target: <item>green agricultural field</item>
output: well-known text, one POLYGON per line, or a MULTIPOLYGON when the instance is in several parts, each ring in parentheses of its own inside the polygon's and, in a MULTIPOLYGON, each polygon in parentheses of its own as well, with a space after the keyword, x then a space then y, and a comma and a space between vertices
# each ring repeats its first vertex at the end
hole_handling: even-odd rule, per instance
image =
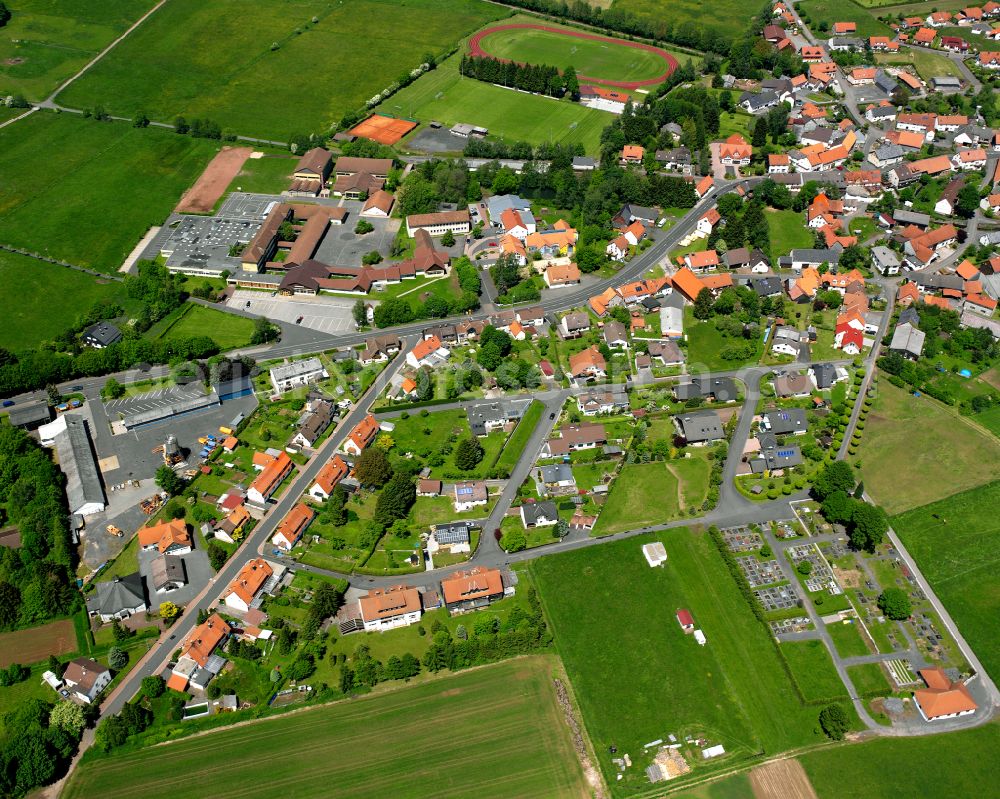
POLYGON ((819 797, 826 799, 944 799, 990 795, 996 783, 995 764, 1000 751, 1000 725, 994 722, 980 727, 941 735, 902 738, 886 737, 871 739, 863 743, 826 748, 799 757, 819 797))
POLYGON ((278 784, 289 796, 327 796, 334 785, 337 797, 465 797, 493 786, 505 795, 523 797, 578 797, 586 794, 585 783, 551 679, 557 663, 550 657, 522 658, 401 689, 334 704, 178 741, 155 750, 155 756, 147 749, 93 760, 78 770, 64 792, 67 797, 139 798, 154 794, 175 797, 272 798, 278 784), (218 764, 239 762, 239 779, 218 764))
POLYGON ((253 331, 254 323, 251 319, 193 303, 189 303, 179 308, 179 312, 150 329, 148 334, 151 338, 174 340, 208 335, 223 351, 248 345, 253 331))
POLYGON ((318 0, 271 3, 243 3, 230 0, 171 0, 96 66, 59 96, 61 104, 83 108, 102 104, 110 110, 127 116, 142 108, 152 119, 169 122, 176 116, 209 118, 239 133, 284 141, 296 131, 322 131, 421 63, 427 53, 438 55, 455 45, 460 38, 503 14, 502 9, 477 0, 353 0, 349 3, 318 0))
MULTIPOLYGON (((816 728, 817 708, 800 706, 767 631, 756 619, 708 535, 683 529, 612 542, 596 547, 533 560, 531 569, 599 760, 617 796, 644 785, 642 744, 674 733, 681 741, 685 735, 703 734, 713 743, 722 743, 730 755, 717 761, 721 767, 733 767, 737 760, 752 755, 768 755, 821 740, 816 728), (663 567, 651 569, 640 552, 642 543, 653 540, 664 541, 669 558, 663 567), (702 648, 676 624, 676 609, 687 608, 708 639, 702 648), (617 786, 608 747, 613 744, 637 764, 617 786), (581 624, 581 609, 585 609, 587 623, 581 624)), ((695 754, 695 774, 703 770, 695 754)))
POLYGON ((488 127, 491 134, 510 140, 525 141, 534 144, 549 142, 569 144, 582 143, 588 153, 595 154, 599 149, 601 131, 613 121, 611 114, 564 100, 520 93, 458 75, 459 56, 455 55, 383 103, 379 108, 386 113, 416 119, 422 122, 435 120, 449 126, 462 122, 488 127))
POLYGON ((161 224, 186 188, 190 186, 219 147, 217 143, 183 137, 158 128, 136 129, 127 123, 84 120, 74 115, 40 112, 0 130, 0 242, 107 272, 116 271, 150 226, 161 224), (53 153, 58 153, 58 167, 39 175, 39 165, 52 163, 53 153))
POLYGON ((974 420, 988 430, 995 436, 1000 437, 1000 406, 988 410, 972 416, 974 420))
POLYGON ((879 380, 877 398, 868 419, 857 458, 867 492, 891 514, 924 505, 985 483, 1000 471, 1000 442, 949 408, 928 397, 917 397, 891 384, 885 378, 879 380), (927 480, 928 474, 934 474, 934 480, 927 480))
POLYGON ((659 77, 669 69, 669 64, 658 55, 649 51, 608 42, 590 40, 538 29, 511 29, 490 33, 479 41, 480 46, 488 55, 521 63, 550 64, 562 70, 572 65, 578 74, 596 78, 620 81, 636 81, 659 77))
POLYGON ((0 36, 0 96, 18 92, 33 101, 42 100, 121 34, 155 4, 152 0, 94 0, 84 3, 74 0, 5 0, 13 15, 0 36))
POLYGON ((35 346, 60 334, 94 303, 100 301, 123 301, 124 293, 121 283, 103 279, 97 279, 81 272, 0 250, 0 306, 4 307, 5 323, 0 334, 0 346, 14 351, 35 346), (25 298, 44 298, 44 302, 24 302, 25 298))
POLYGON ((671 2, 664 0, 613 0, 610 7, 614 11, 626 12, 664 27, 694 26, 700 29, 712 29, 719 34, 731 39, 737 37, 743 33, 759 10, 750 5, 733 0, 719 0, 709 6, 694 0, 678 0, 671 2))
POLYGON ((847 697, 847 691, 835 668, 829 653, 824 643, 818 640, 786 641, 780 644, 780 648, 805 698, 810 701, 829 700, 838 700, 847 697))
POLYGON ((772 261, 776 263, 779 257, 789 254, 793 248, 812 248, 814 241, 814 233, 806 226, 804 215, 791 210, 779 211, 767 208, 766 213, 770 236, 772 261))
POLYGON ((818 39, 822 39, 832 35, 832 29, 835 22, 852 21, 857 24, 857 36, 861 38, 882 35, 893 35, 890 28, 875 18, 874 14, 850 0, 808 0, 797 4, 797 8, 806 13, 811 19, 810 28, 818 39), (826 28, 822 28, 822 23, 826 23, 826 28))
POLYGON ((1000 585, 994 576, 1000 561, 1000 525, 996 511, 1000 504, 1000 481, 988 484, 892 517, 892 525, 985 667, 995 679, 1000 678, 1000 585))

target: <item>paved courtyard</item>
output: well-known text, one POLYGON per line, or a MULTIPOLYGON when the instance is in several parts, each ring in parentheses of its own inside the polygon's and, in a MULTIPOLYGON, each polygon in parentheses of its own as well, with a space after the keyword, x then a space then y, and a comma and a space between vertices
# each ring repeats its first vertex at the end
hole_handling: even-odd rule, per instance
POLYGON ((355 332, 352 310, 357 298, 324 296, 304 296, 300 297, 272 296, 262 292, 247 290, 236 290, 227 302, 228 306, 256 315, 264 316, 273 321, 282 321, 294 324, 298 318, 302 316, 301 326, 329 333, 355 332))
POLYGON ((348 216, 342 225, 330 225, 314 257, 322 263, 340 266, 361 266, 363 255, 376 250, 388 261, 401 220, 358 216, 363 203, 359 201, 345 201, 341 204, 348 212, 348 216), (372 232, 362 235, 354 234, 354 226, 362 219, 369 222, 374 228, 372 232))

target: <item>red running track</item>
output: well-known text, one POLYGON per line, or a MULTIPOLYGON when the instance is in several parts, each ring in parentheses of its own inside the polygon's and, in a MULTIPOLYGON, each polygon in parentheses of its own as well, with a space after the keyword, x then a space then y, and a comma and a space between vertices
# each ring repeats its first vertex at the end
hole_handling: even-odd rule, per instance
POLYGON ((660 48, 642 43, 543 25, 529 24, 509 24, 494 26, 475 34, 469 41, 470 54, 475 57, 494 57, 482 48, 480 42, 484 37, 497 32, 516 29, 534 29, 579 38, 612 43, 621 46, 644 50, 654 53, 667 62, 668 69, 658 77, 636 81, 617 81, 581 75, 578 74, 578 80, 582 83, 598 84, 626 89, 632 89, 661 83, 679 67, 678 62, 671 54, 660 48))

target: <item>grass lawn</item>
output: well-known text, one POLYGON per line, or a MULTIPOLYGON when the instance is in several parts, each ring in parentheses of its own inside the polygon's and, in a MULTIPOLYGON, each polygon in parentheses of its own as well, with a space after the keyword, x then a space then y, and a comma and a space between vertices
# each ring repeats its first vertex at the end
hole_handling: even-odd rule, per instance
POLYGON ((116 577, 122 577, 138 571, 138 536, 134 534, 129 541, 107 569, 101 572, 98 582, 107 582, 116 577))
POLYGON ((857 25, 857 37, 864 39, 869 36, 892 35, 892 31, 869 11, 850 0, 807 0, 797 6, 811 17, 810 29, 818 39, 828 38, 835 22, 842 21, 854 21, 857 25), (820 31, 820 25, 823 21, 828 24, 827 32, 820 31))
POLYGON ((875 692, 881 692, 887 696, 892 690, 881 666, 877 663, 866 663, 847 667, 848 675, 851 679, 858 694, 863 695, 875 692))
POLYGON ((10 245, 104 271, 115 271, 151 225, 161 224, 185 189, 195 180, 218 147, 218 143, 179 136, 170 131, 151 128, 139 130, 124 122, 101 122, 81 119, 75 115, 40 112, 0 130, 0 243, 10 245), (53 152, 59 153, 59 167, 40 178, 38 164, 47 163, 53 152))
POLYGON ((935 76, 948 76, 963 77, 957 65, 949 58, 937 52, 919 47, 911 47, 906 50, 905 55, 885 53, 879 53, 875 55, 876 63, 897 66, 913 66, 924 81, 929 82, 935 76))
POLYGON ((0 250, 0 304, 5 310, 5 324, 0 335, 0 345, 13 351, 33 347, 60 334, 97 301, 125 302, 124 292, 121 284, 13 253, 0 250), (24 302, 25 297, 45 297, 44 302, 24 302))
POLYGON ((682 742, 685 735, 701 735, 725 746, 728 755, 706 766, 696 753, 691 760, 695 776, 716 765, 732 767, 738 759, 761 753, 770 755, 792 747, 818 742, 816 708, 799 705, 767 630, 756 620, 709 537, 684 529, 618 541, 595 548, 545 557, 532 562, 532 571, 599 760, 615 795, 624 795, 645 785, 643 744, 673 734, 682 742), (704 648, 682 632, 674 617, 677 608, 688 608, 709 642, 704 648), (641 554, 641 543, 652 540, 664 541, 669 558, 663 567, 651 569, 641 554), (636 764, 617 785, 608 747, 614 744, 636 764), (586 624, 580 621, 585 608, 586 624))
POLYGON ((110 758, 96 758, 78 771, 66 790, 66 797, 141 797, 152 791, 174 797, 273 797, 276 783, 284 785, 291 796, 326 795, 333 784, 338 797, 384 796, 403 797, 461 797, 482 791, 485 784, 502 783, 502 794, 523 797, 577 797, 585 794, 583 777, 551 678, 557 662, 548 656, 518 659, 415 685, 179 741, 158 750, 154 759, 146 749, 110 758), (218 768, 218 762, 241 762, 241 779, 235 782, 230 770, 218 768), (483 726, 483 712, 489 714, 490 724, 483 726), (135 780, 136 769, 142 769, 143 780, 135 780))
POLYGON ((751 342, 754 346, 753 356, 746 359, 728 360, 722 356, 730 345, 743 345, 747 340, 727 338, 716 326, 713 320, 697 321, 693 314, 693 306, 688 305, 684 311, 684 324, 687 337, 687 351, 686 360, 689 373, 695 374, 708 371, 731 370, 748 363, 756 362, 761 353, 761 343, 759 339, 751 342))
POLYGON ((221 206, 227 196, 234 191, 254 193, 279 194, 288 187, 298 160, 295 156, 266 154, 263 158, 247 159, 241 169, 217 204, 217 207, 221 206))
POLYGON ((480 40, 480 47, 491 56, 521 63, 550 64, 562 69, 572 64, 578 74, 590 77, 621 81, 644 80, 659 77, 669 68, 667 62, 653 52, 626 46, 624 42, 617 46, 610 42, 589 40, 544 30, 530 29, 497 30, 480 40))
POLYGON ((812 247, 814 240, 813 231, 806 227, 803 214, 789 210, 780 211, 767 208, 766 213, 770 235, 772 260, 776 263, 779 257, 789 254, 792 249, 812 247))
POLYGON ((504 446, 497 461, 497 467, 512 470, 518 463, 528 442, 542 417, 545 407, 542 403, 535 401, 528 408, 504 446))
POLYGON ((1000 530, 996 510, 1000 505, 1000 482, 994 482, 915 509, 891 518, 893 527, 991 675, 1000 679, 1000 635, 997 621, 1000 617, 1000 585, 994 577, 1000 557, 1000 530))
MULTIPOLYGON (((383 103, 379 109, 385 113, 413 118, 425 122, 435 119, 448 127, 462 121, 488 128, 491 134, 510 140, 525 141, 534 144, 549 142, 568 144, 582 143, 589 154, 598 153, 601 132, 613 119, 609 113, 585 107, 568 101, 521 93, 458 75, 458 63, 460 56, 456 54, 383 103)), ((461 142, 456 140, 455 150, 461 150, 461 142)))
POLYGON ((148 334, 150 338, 169 340, 174 340, 199 336, 207 336, 213 339, 223 351, 248 345, 253 331, 254 323, 251 319, 193 303, 187 303, 180 309, 180 313, 168 321, 163 320, 151 329, 148 334))
POLYGON ((1000 471, 1000 441, 987 435, 953 410, 925 396, 916 397, 880 378, 876 401, 869 416, 857 458, 867 491, 891 514, 933 502, 985 483, 1000 471), (935 475, 933 480, 926 479, 929 474, 935 475))
POLYGON ((732 112, 724 112, 720 113, 720 130, 717 138, 723 140, 733 134, 737 133, 744 137, 747 141, 751 141, 751 127, 754 122, 753 116, 740 110, 732 112))
MULTIPOLYGON (((870 651, 863 638, 858 624, 839 622, 825 625, 827 630, 832 638, 838 653, 843 657, 852 657, 870 654, 870 651)), ((828 608, 825 603, 821 611, 827 612, 828 608)))
POLYGON ((699 449, 689 457, 668 462, 667 467, 678 479, 680 486, 681 509, 699 508, 708 495, 711 466, 706 457, 707 453, 703 449, 699 449))
POLYGON ((665 522, 680 515, 679 484, 676 476, 662 461, 644 464, 630 464, 625 466, 612 486, 610 493, 593 531, 595 535, 606 535, 665 522))
POLYGON ((240 133, 283 141, 296 131, 322 131, 424 61, 425 54, 441 55, 467 34, 502 15, 502 10, 479 0, 353 0, 349 3, 334 3, 327 0, 300 0, 294 3, 235 4, 230 0, 172 0, 78 81, 61 93, 58 102, 74 107, 92 107, 100 103, 110 110, 127 116, 142 108, 153 120, 171 122, 175 116, 206 117, 240 133))
POLYGON ((6 4, 12 13, 12 18, 3 29, 3 35, 0 39, 0 95, 21 93, 30 100, 37 101, 44 99, 62 82, 74 74, 101 50, 113 41, 154 4, 153 0, 95 0, 85 3, 74 0, 8 0, 6 4))
POLYGON ((780 648, 786 659, 805 698, 810 701, 827 700, 837 700, 847 697, 846 689, 837 672, 826 646, 820 640, 807 640, 805 641, 785 641, 780 644, 780 648))
MULTIPOLYGON (((735 38, 744 31, 755 14, 753 9, 735 0, 719 0, 710 7, 693 0, 678 0, 669 4, 669 19, 674 26, 689 23, 700 29, 712 29, 731 38, 735 38)), ((661 0, 615 0, 612 4, 613 10, 630 13, 640 18, 659 23, 664 22, 664 13, 667 8, 661 0)), ((592 7, 603 4, 591 3, 592 7)))
POLYGON ((819 796, 828 799, 939 799, 963 796, 984 796, 992 790, 987 786, 997 784, 994 769, 1000 746, 1000 725, 994 722, 980 727, 948 734, 905 738, 883 737, 856 744, 827 748, 804 755, 799 758, 819 796), (928 768, 931 763, 948 764, 943 768, 928 768))

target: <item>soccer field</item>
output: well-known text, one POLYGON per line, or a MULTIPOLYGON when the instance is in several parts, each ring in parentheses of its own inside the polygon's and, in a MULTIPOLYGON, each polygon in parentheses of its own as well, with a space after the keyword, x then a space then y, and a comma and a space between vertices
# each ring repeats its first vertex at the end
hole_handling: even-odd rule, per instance
POLYGON ((504 29, 500 24, 494 32, 488 31, 477 43, 488 55, 521 63, 550 64, 561 70, 572 65, 578 74, 599 79, 619 81, 640 81, 659 77, 670 69, 671 64, 653 52, 629 46, 627 42, 601 41, 562 34, 555 31, 524 28, 504 29))
MULTIPOLYGON (((436 120, 448 126, 463 122, 488 128, 491 134, 509 140, 539 144, 544 142, 565 143, 582 143, 589 154, 595 154, 599 151, 601 131, 613 121, 613 115, 564 100, 523 93, 464 77, 458 74, 458 56, 452 56, 435 70, 426 74, 378 107, 380 111, 425 122, 436 120)), ((456 139, 456 149, 461 149, 461 140, 456 139)))
POLYGON ((156 128, 137 129, 125 122, 100 122, 68 114, 59 115, 41 111, 0 130, 0 243, 107 272, 116 271, 150 226, 162 224, 184 190, 192 183, 220 146, 215 141, 194 139, 156 128))
POLYGON ((552 681, 556 659, 543 656, 517 659, 390 692, 342 702, 121 755, 96 759, 79 768, 63 794, 68 799, 99 797, 106 799, 159 796, 225 799, 273 799, 277 797, 384 797, 421 799, 476 796, 557 797, 575 798, 586 794, 583 776, 552 681))
POLYGON ((476 0, 352 0, 348 3, 323 0, 268 2, 261 0, 170 0, 87 74, 59 95, 60 104, 82 108, 102 104, 111 111, 129 116, 142 108, 153 120, 170 122, 177 116, 209 118, 238 133, 285 141, 295 132, 321 132, 421 63, 427 53, 439 56, 464 36, 504 13, 501 8, 476 0))
POLYGON ((155 0, 5 0, 12 13, 12 18, 3 29, 0 38, 0 96, 19 92, 32 101, 42 100, 116 38, 153 5, 155 0))
POLYGON ((533 560, 531 569, 598 758, 616 796, 646 785, 643 744, 659 739, 700 735, 725 747, 728 756, 703 765, 698 754, 692 755, 695 775, 719 767, 733 767, 740 760, 762 752, 768 755, 821 740, 816 723, 818 708, 801 706, 765 629, 755 619, 708 534, 682 528, 533 560), (679 608, 687 608, 708 639, 704 648, 682 631, 674 615, 679 608), (664 542, 669 560, 660 568, 649 568, 640 546, 651 539, 664 542), (617 784, 608 746, 630 755, 636 765, 617 784))

